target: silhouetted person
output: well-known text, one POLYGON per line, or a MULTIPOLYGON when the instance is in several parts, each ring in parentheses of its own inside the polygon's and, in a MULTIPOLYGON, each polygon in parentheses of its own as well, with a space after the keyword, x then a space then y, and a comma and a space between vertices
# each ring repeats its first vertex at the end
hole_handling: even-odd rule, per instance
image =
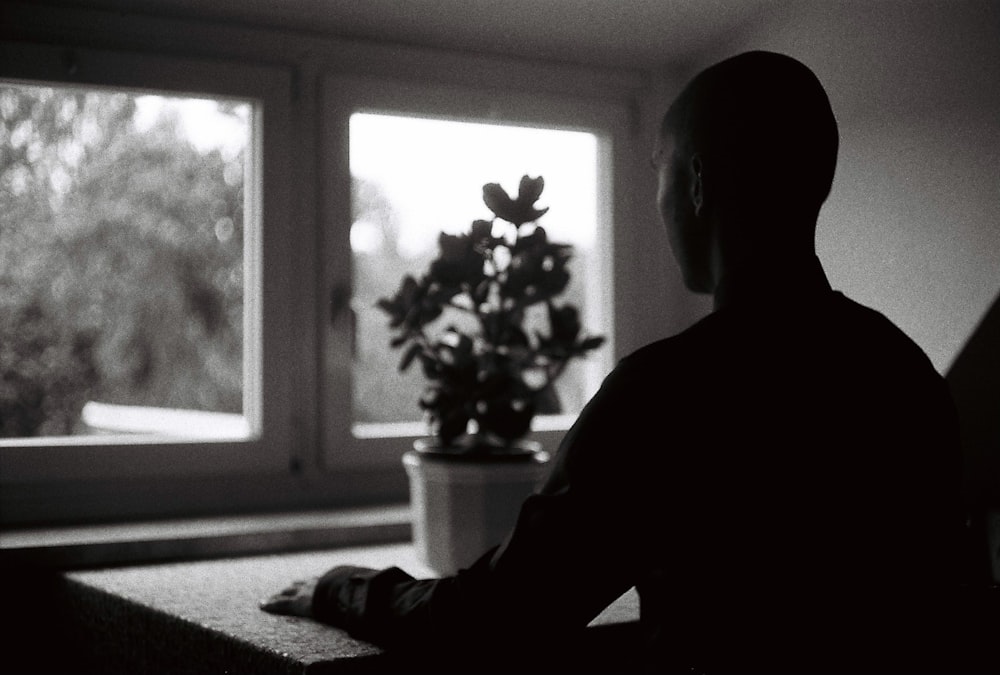
POLYGON ((647 346, 620 361, 566 435, 545 485, 524 503, 517 525, 504 543, 452 578, 416 581, 397 569, 337 568, 265 605, 270 611, 305 614, 391 648, 445 653, 466 648, 486 665, 506 650, 518 650, 524 670, 535 668, 527 654, 544 644, 572 671, 586 667, 571 654, 576 636, 603 609, 634 584, 640 594, 642 641, 623 660, 638 655, 647 667, 671 669, 884 671, 940 667, 948 593, 955 584, 962 523, 959 492, 961 459, 954 411, 946 386, 924 353, 885 317, 832 291, 814 251, 814 226, 833 179, 838 145, 837 125, 822 85, 803 64, 782 55, 754 51, 724 61, 695 76, 669 109, 652 159, 659 178, 658 204, 674 255, 690 290, 714 294, 715 312, 682 333, 647 346))

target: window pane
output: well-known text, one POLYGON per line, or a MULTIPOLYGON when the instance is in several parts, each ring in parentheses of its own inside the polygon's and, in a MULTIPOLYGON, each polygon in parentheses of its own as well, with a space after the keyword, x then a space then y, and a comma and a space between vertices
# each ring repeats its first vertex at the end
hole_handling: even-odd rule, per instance
POLYGON ((19 437, 111 432, 152 432, 184 436, 234 435, 243 426, 244 184, 253 106, 249 102, 140 94, 120 91, 0 83, 0 436, 19 437))
MULTIPOLYGON (((593 333, 607 333, 606 327, 588 321, 597 300, 589 298, 583 270, 594 269, 597 236, 598 142, 594 134, 572 131, 458 122, 446 120, 359 113, 351 117, 350 134, 353 224, 351 234, 354 268, 354 310, 356 322, 354 385, 355 433, 363 436, 378 435, 376 424, 420 421, 418 401, 425 382, 417 365, 402 374, 397 369, 401 354, 390 347, 391 334, 385 313, 375 307, 378 298, 394 295, 404 274, 421 275, 437 252, 438 233, 466 232, 473 220, 493 218, 482 199, 483 184, 497 182, 515 196, 521 175, 544 176, 545 186, 539 205, 551 208, 539 221, 553 241, 573 245, 572 281, 560 301, 570 301, 580 307, 585 329, 593 333)), ((599 375, 593 359, 573 361, 556 384, 563 414, 576 414, 592 393, 599 375)), ((453 322, 453 316, 438 321, 453 322)))

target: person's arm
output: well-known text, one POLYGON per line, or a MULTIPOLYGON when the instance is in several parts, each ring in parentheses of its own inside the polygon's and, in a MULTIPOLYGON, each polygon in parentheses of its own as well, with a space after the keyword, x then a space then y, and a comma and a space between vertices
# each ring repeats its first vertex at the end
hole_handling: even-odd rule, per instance
POLYGON ((524 502, 516 526, 502 546, 487 552, 471 567, 445 579, 415 579, 395 568, 380 571, 354 567, 334 568, 316 582, 286 590, 263 605, 267 611, 298 613, 345 629, 358 637, 387 646, 493 641, 557 635, 585 627, 603 609, 633 585, 648 560, 649 532, 643 532, 642 492, 638 485, 642 467, 634 464, 639 448, 634 430, 640 393, 634 390, 628 374, 619 368, 608 379, 564 439, 547 484, 524 502))

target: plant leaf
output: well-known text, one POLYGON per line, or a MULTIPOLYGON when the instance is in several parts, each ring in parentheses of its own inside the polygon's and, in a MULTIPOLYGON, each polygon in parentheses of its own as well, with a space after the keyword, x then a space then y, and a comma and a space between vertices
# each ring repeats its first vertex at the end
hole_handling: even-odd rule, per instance
POLYGON ((398 368, 401 373, 407 370, 416 356, 421 352, 421 345, 415 343, 411 345, 409 349, 404 354, 399 364, 398 368))

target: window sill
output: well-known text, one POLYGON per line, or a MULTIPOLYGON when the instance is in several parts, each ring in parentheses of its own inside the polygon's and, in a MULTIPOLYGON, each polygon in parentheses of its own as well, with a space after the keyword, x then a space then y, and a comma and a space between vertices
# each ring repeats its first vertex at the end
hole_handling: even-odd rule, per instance
MULTIPOLYGON (((258 610, 259 601, 295 580, 318 576, 334 565, 353 564, 378 568, 395 565, 420 578, 433 575, 416 560, 412 546, 407 543, 254 557, 67 572, 48 576, 50 595, 40 595, 37 581, 29 593, 47 620, 47 643, 61 645, 57 652, 37 652, 28 659, 63 659, 66 663, 30 663, 35 672, 47 672, 53 666, 69 665, 76 673, 81 664, 95 672, 246 673, 398 672, 377 647, 351 637, 341 630, 301 618, 270 615, 258 610)), ((592 625, 613 626, 633 622, 638 616, 638 599, 633 589, 596 619, 592 625)), ((29 592, 22 586, 13 594, 29 592)))
POLYGON ((410 540, 409 508, 405 504, 378 507, 303 512, 284 514, 237 516, 120 524, 10 530, 0 533, 0 568, 73 569, 103 566, 228 557, 400 542, 410 540))
POLYGON ((90 401, 85 404, 80 415, 84 427, 94 434, 150 434, 161 435, 167 438, 188 438, 200 440, 239 440, 249 438, 252 434, 252 429, 243 414, 237 414, 129 405, 119 405, 90 401))

